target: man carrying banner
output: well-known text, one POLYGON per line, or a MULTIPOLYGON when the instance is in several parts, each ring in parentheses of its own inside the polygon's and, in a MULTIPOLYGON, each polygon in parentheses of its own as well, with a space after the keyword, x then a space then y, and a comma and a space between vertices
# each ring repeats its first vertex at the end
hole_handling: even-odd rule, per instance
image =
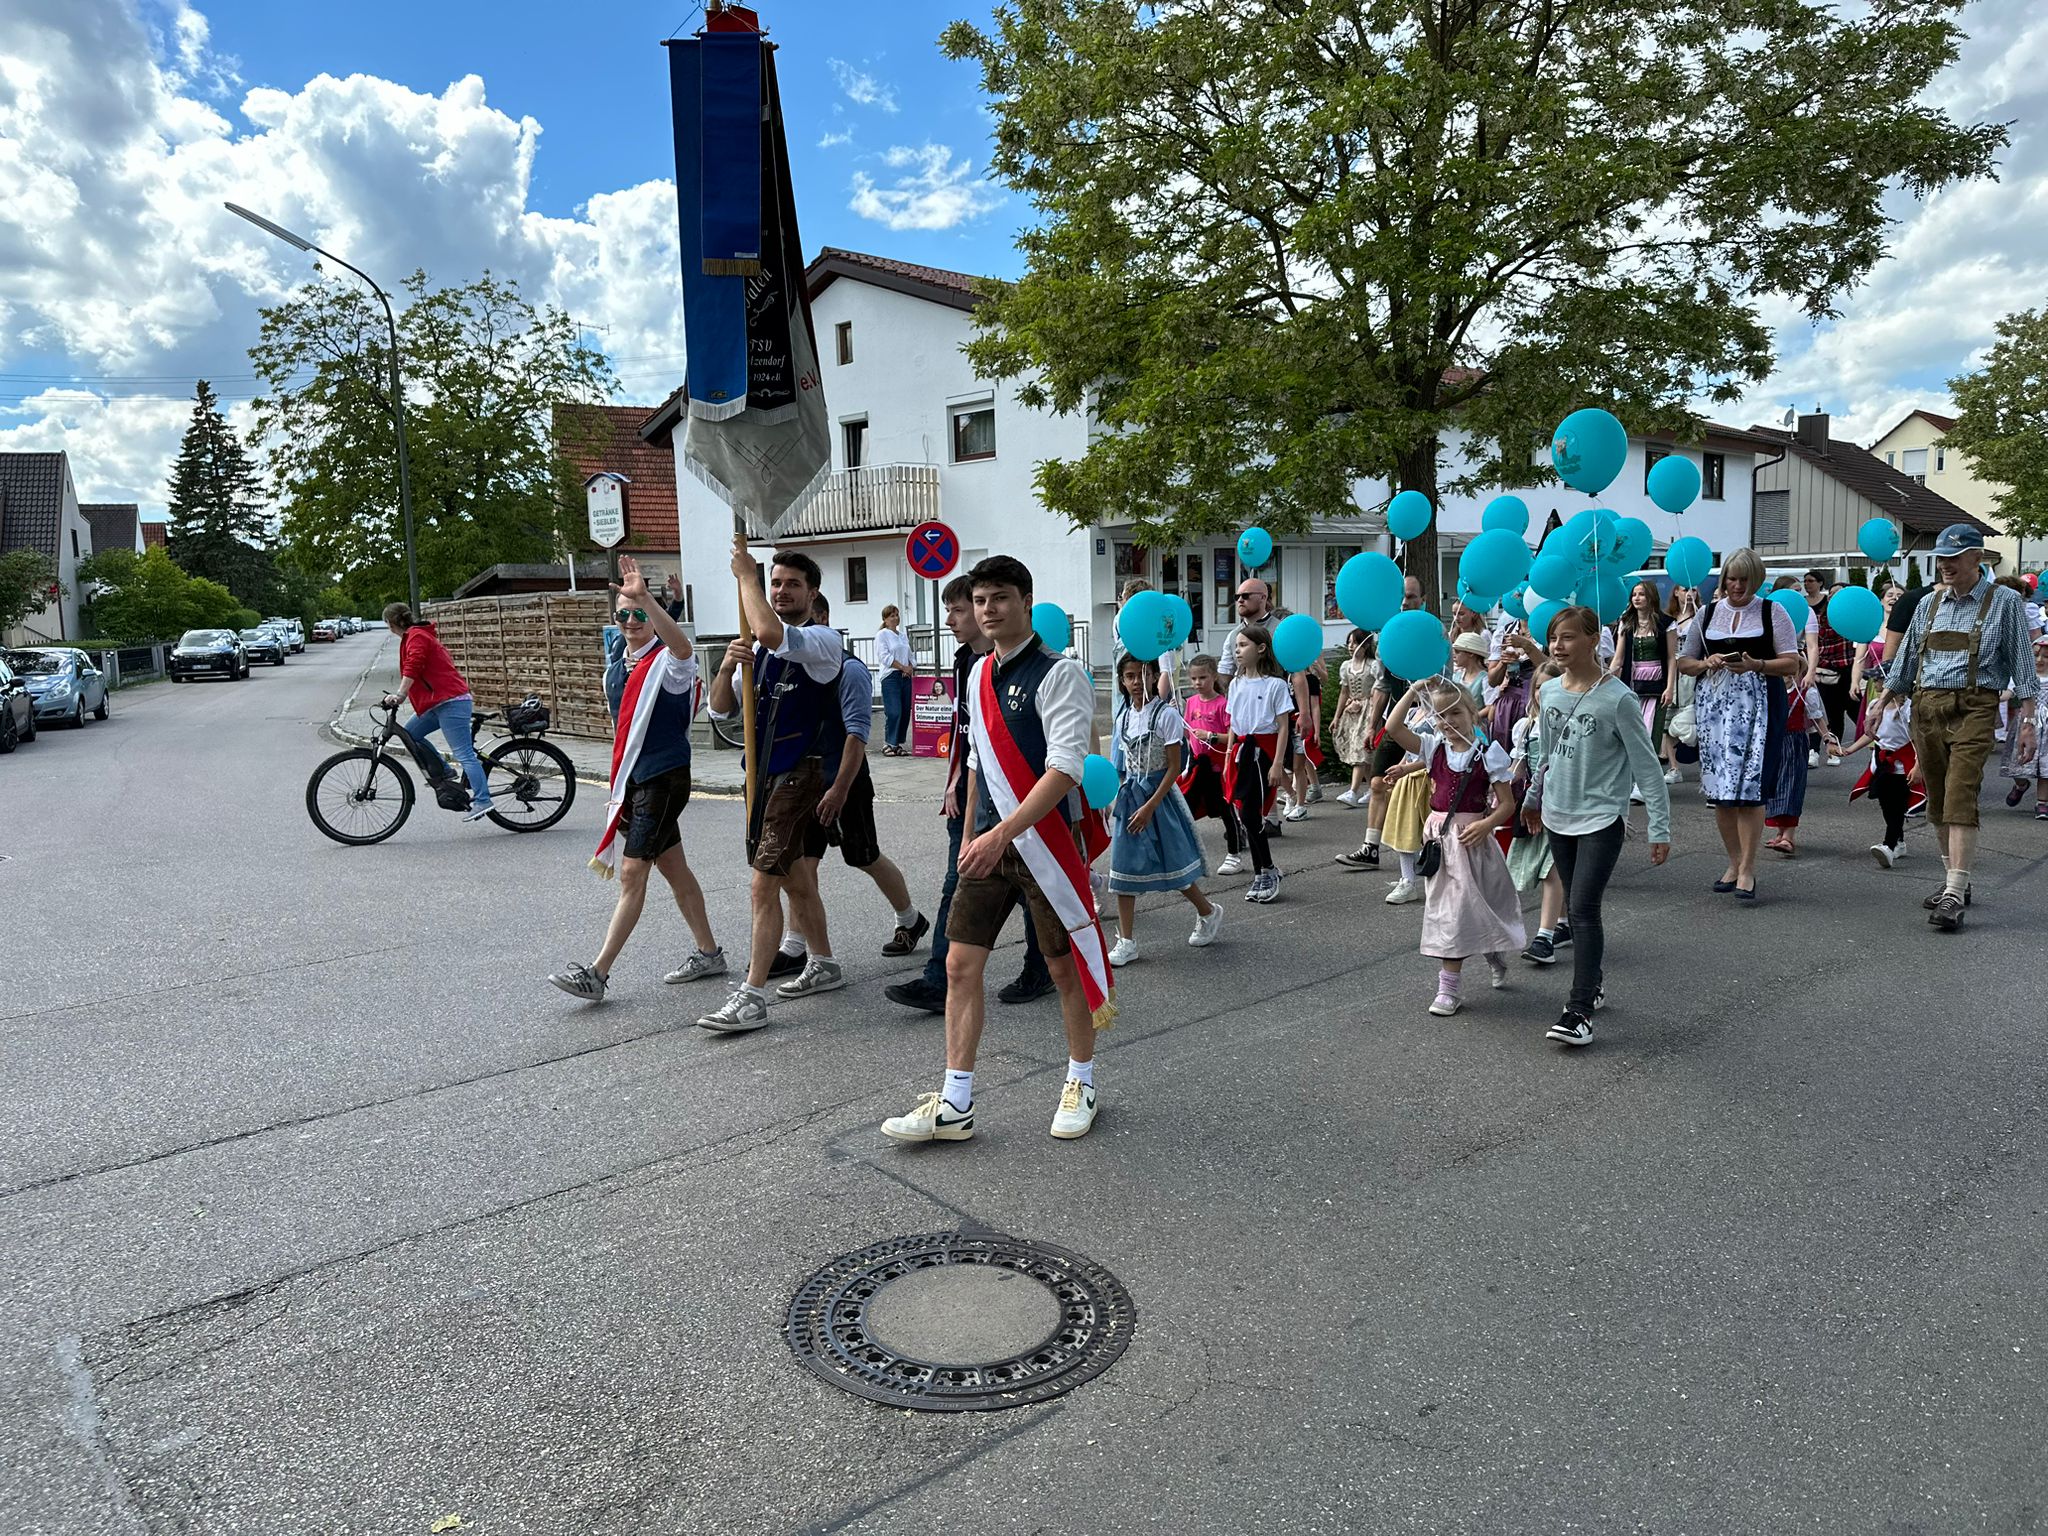
POLYGON ((752 932, 748 976, 721 1008, 698 1019, 699 1027, 726 1033, 755 1030, 768 1022, 766 985, 782 934, 782 899, 786 891, 792 913, 812 948, 803 972, 775 988, 782 997, 797 998, 844 987, 845 977, 830 948, 825 910, 818 893, 816 859, 806 852, 818 833, 818 808, 826 788, 826 764, 839 765, 844 730, 838 693, 844 648, 836 630, 809 622, 822 573, 814 560, 800 552, 776 551, 765 594, 745 534, 735 534, 731 567, 738 581, 743 621, 755 640, 741 636, 732 641, 710 691, 711 713, 728 718, 739 708, 733 674, 743 662, 753 666, 758 782, 748 818, 747 849, 752 871, 752 932))
POLYGON ((695 951, 664 980, 675 984, 723 974, 728 966, 708 920, 703 894, 681 847, 680 818, 691 792, 690 727, 703 692, 691 640, 652 597, 634 559, 620 556, 615 617, 624 645, 606 666, 605 688, 616 728, 605 833, 590 866, 607 878, 617 877, 620 891, 604 942, 592 964, 568 966, 547 979, 570 996, 597 1003, 605 998, 611 969, 642 915, 650 870, 658 870, 667 881, 696 943, 695 951))
POLYGON ((973 1135, 973 1069, 985 1018, 984 974, 990 951, 1011 911, 1021 904, 1034 925, 1061 1000, 1070 1063, 1050 1134, 1065 1140, 1086 1135, 1099 1103, 1092 1073, 1096 1031, 1115 1019, 1110 974, 1086 865, 1073 837, 1066 801, 1079 784, 1089 746, 1095 703, 1093 681, 1078 663, 1047 651, 1032 629, 1032 573, 1014 557, 994 556, 980 561, 969 574, 976 617, 993 648, 970 672, 971 730, 966 796, 975 832, 959 851, 957 885, 947 921, 946 1070, 940 1091, 924 1095, 909 1113, 884 1121, 883 1134, 899 1141, 966 1140, 973 1135))

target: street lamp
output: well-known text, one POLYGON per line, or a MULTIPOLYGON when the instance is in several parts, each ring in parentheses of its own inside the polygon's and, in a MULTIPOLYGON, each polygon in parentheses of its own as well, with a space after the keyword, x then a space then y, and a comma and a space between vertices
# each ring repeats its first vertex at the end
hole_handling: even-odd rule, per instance
POLYGON ((414 530, 409 478, 409 460, 399 359, 399 347, 394 314, 388 295, 366 272, 287 229, 230 201, 223 205, 233 213, 293 247, 325 258, 363 280, 382 302, 390 333, 390 384, 397 439, 398 472, 406 566, 410 604, 416 619, 419 615, 421 603, 414 548, 414 530))

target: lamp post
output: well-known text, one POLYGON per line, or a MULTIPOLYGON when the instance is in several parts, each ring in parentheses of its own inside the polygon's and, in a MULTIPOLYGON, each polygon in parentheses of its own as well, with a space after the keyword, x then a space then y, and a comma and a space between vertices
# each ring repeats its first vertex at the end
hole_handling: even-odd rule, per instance
POLYGON ((367 273, 343 259, 275 223, 229 201, 223 205, 233 213, 293 247, 320 256, 362 279, 383 304, 390 335, 390 387, 396 431, 399 486, 409 603, 417 618, 421 603, 415 556, 413 515, 409 479, 409 461, 395 316, 388 295, 367 273))

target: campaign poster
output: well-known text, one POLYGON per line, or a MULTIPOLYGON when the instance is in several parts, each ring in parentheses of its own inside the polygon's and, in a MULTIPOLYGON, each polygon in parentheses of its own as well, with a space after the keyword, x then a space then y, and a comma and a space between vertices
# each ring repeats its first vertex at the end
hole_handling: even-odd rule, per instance
POLYGON ((950 679, 936 678, 920 674, 913 679, 912 756, 945 758, 950 755, 954 708, 950 679))

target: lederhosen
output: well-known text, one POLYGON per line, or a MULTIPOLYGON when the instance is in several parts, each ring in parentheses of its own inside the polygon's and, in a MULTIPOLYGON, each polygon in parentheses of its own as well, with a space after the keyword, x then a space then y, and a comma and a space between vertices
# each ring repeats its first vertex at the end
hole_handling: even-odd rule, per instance
MULTIPOLYGON (((1759 636, 1711 638, 1709 633, 1718 600, 1708 604, 1700 619, 1701 644, 1706 655, 1744 655, 1763 662, 1779 659, 1775 639, 1775 606, 1760 596, 1754 600, 1760 607, 1761 628, 1759 636)), ((1788 700, 1784 680, 1766 673, 1766 729, 1760 786, 1761 800, 1757 804, 1767 804, 1776 793, 1782 744, 1787 733, 1788 700)))
POLYGON ((1937 589, 1922 601, 1928 627, 1921 636, 1922 676, 1928 652, 1967 652, 1967 684, 1960 688, 1929 687, 1916 682, 1913 693, 1912 733, 1918 766, 1926 784, 1930 819, 1941 824, 1976 825, 1976 803, 1995 733, 2001 690, 1978 683, 1982 632, 1999 588, 1989 581, 1969 631, 1936 630, 1931 627, 1940 608, 1947 601, 1937 589), (1982 739, 1968 742, 1964 761, 1975 758, 1975 774, 1963 802, 1970 814, 1959 819, 1948 786, 1952 748, 1963 744, 1956 739, 1966 728, 1982 739))

